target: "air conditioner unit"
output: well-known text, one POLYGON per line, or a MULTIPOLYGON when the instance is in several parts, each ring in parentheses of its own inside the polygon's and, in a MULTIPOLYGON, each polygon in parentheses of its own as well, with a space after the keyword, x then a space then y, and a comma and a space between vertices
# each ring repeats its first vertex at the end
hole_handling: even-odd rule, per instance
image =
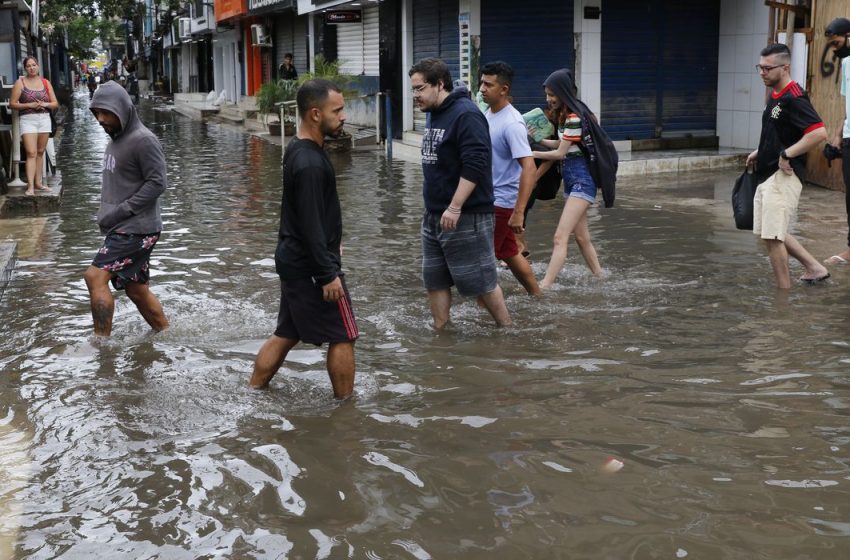
POLYGON ((179 18, 178 23, 178 34, 181 39, 191 39, 191 18, 179 18))
POLYGON ((272 45, 271 39, 268 34, 265 28, 262 24, 253 24, 251 27, 251 32, 252 46, 259 47, 271 47, 272 45))

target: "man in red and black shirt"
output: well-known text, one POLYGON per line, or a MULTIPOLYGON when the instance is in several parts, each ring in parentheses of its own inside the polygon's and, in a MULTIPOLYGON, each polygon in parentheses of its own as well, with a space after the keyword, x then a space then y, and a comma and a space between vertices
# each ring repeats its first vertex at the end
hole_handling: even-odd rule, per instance
POLYGON ((763 114, 761 135, 758 148, 747 157, 747 165, 756 164, 755 172, 760 183, 756 195, 756 214, 753 221, 758 224, 755 231, 765 242, 778 287, 785 290, 791 287, 788 254, 802 263, 806 270, 800 280, 811 284, 829 278, 828 270, 813 257, 788 230, 799 200, 801 183, 805 178, 805 154, 827 139, 827 131, 805 92, 790 76, 790 51, 785 44, 772 44, 760 52, 760 62, 756 67, 765 85, 773 90, 763 114), (799 180, 787 182, 780 176, 772 177, 778 170, 799 180))

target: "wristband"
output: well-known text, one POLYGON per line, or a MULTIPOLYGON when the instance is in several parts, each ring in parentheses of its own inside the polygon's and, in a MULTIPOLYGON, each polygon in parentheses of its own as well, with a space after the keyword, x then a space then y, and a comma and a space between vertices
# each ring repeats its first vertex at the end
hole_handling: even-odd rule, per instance
POLYGON ((462 209, 453 207, 450 205, 449 205, 446 210, 451 213, 456 214, 460 214, 462 209))

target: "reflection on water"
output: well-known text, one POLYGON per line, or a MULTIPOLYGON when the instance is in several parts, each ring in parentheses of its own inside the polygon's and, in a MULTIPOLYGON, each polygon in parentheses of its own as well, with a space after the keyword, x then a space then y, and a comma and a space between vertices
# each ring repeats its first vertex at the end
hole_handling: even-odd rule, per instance
MULTIPOLYGON (((165 232, 153 256, 153 287, 171 319, 172 329, 154 336, 123 295, 118 300, 113 338, 93 340, 82 272, 101 241, 93 220, 99 195, 98 165, 106 140, 81 99, 63 138, 61 164, 66 195, 60 213, 47 217, 43 234, 29 243, 0 311, 4 335, 0 341, 0 555, 22 558, 763 558, 837 558, 848 547, 850 460, 847 271, 836 270, 831 284, 776 294, 766 258, 749 235, 732 229, 727 200, 734 172, 622 182, 616 209, 591 212, 591 225, 607 279, 593 279, 574 250, 553 292, 540 300, 530 299, 507 271, 501 279, 516 326, 498 331, 474 301, 459 300, 450 330, 433 335, 418 272, 421 175, 417 166, 362 151, 336 158, 345 224, 345 263, 363 336, 357 346, 357 399, 340 407, 331 402, 322 349, 299 346, 266 393, 246 389, 254 354, 274 327, 279 293, 273 262, 280 196, 279 148, 221 125, 204 125, 146 107, 142 116, 165 144, 171 187, 164 200, 165 232), (621 470, 603 468, 611 457, 625 463, 621 470)), ((814 218, 839 203, 839 194, 807 189, 801 214, 802 232, 817 255, 826 252, 842 216, 835 212, 817 226, 814 218)), ((540 203, 530 216, 529 235, 534 269, 542 276, 560 203, 540 203)))

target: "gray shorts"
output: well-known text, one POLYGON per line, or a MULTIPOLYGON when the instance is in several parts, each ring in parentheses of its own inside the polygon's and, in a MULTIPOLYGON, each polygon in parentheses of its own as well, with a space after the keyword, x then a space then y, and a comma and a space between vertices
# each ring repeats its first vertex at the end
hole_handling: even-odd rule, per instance
POLYGON ((474 297, 492 292, 497 286, 497 272, 494 248, 494 226, 495 222, 493 213, 465 213, 461 215, 455 230, 447 232, 443 231, 440 225, 441 214, 426 212, 423 218, 421 232, 423 254, 422 269, 424 287, 429 290, 443 290, 455 286, 461 295, 474 297))

